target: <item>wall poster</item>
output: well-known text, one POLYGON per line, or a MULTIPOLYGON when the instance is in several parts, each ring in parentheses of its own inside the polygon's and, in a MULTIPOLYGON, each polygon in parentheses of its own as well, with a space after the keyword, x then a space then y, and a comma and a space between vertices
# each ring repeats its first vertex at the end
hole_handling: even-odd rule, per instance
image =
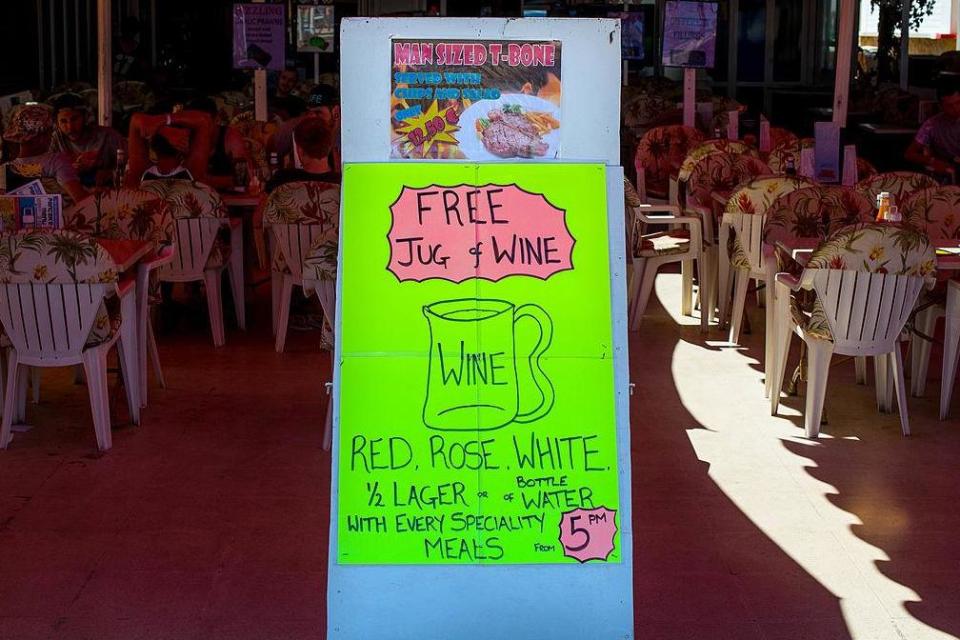
POLYGON ((553 160, 560 158, 561 96, 561 41, 521 41, 392 39, 391 113, 391 158, 490 161, 509 159, 553 160))
POLYGON ((662 63, 666 66, 702 68, 714 68, 715 50, 718 16, 718 4, 714 2, 700 2, 688 0, 668 0, 665 5, 665 11, 663 35, 662 63))
POLYGON ((344 169, 341 239, 339 458, 337 560, 343 564, 418 564, 617 563, 621 560, 606 171, 602 164, 464 163, 349 163, 344 169))
POLYGON ((273 70, 283 70, 285 62, 285 35, 286 29, 285 6, 281 4, 253 3, 233 4, 233 67, 238 69, 249 68, 263 68, 273 70))

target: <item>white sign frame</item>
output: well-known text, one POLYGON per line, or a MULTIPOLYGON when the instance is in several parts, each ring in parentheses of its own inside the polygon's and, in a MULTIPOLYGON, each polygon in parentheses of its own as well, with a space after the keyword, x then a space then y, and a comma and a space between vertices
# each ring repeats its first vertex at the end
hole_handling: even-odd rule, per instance
MULTIPOLYGON (((340 370, 334 366, 334 432, 332 457, 330 546, 327 597, 328 638, 339 640, 381 638, 452 639, 534 639, 633 638, 633 551, 625 246, 623 183, 619 141, 620 28, 618 19, 471 19, 425 18, 371 19, 343 19, 340 32, 341 66, 342 144, 344 163, 422 161, 390 159, 390 84, 391 38, 427 38, 562 40, 564 59, 562 103, 563 123, 584 123, 561 128, 565 162, 598 162, 606 165, 613 331, 621 562, 543 565, 343 565, 337 563, 340 370)), ((335 362, 339 364, 341 316, 337 305, 335 362)))

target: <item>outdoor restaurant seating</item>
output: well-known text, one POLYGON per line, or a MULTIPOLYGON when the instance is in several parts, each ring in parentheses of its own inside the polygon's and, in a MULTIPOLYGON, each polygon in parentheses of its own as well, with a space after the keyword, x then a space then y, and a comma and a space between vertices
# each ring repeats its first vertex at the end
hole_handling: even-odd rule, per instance
POLYGON ((140 240, 150 242, 153 248, 151 256, 138 262, 137 281, 138 348, 140 364, 140 406, 147 406, 148 392, 147 359, 151 361, 158 382, 162 389, 166 386, 160 362, 150 308, 160 301, 157 269, 173 260, 174 249, 173 245, 174 221, 170 206, 156 192, 146 189, 120 188, 93 194, 65 213, 65 228, 103 238, 140 240))
POLYGON ((960 280, 949 280, 947 284, 944 339, 941 385, 940 407, 939 416, 940 420, 944 420, 948 417, 956 374, 958 358, 960 351, 960 280))
MULTIPOLYGON (((954 186, 930 187, 915 192, 906 199, 901 209, 904 224, 925 235, 932 240, 957 238, 960 234, 960 187, 954 186)), ((938 286, 931 292, 923 296, 916 316, 914 333, 911 342, 911 394, 919 398, 924 394, 934 331, 937 320, 946 314, 946 283, 950 273, 944 273, 938 280, 938 286)))
POLYGON ((669 197, 669 184, 671 175, 677 172, 690 150, 704 140, 704 135, 695 128, 678 125, 668 125, 651 129, 645 133, 638 144, 634 160, 637 177, 637 188, 641 201, 648 202, 652 199, 665 203, 669 197))
POLYGON ((203 184, 186 180, 155 180, 143 183, 143 188, 161 196, 169 207, 175 222, 174 253, 171 261, 160 268, 159 277, 162 282, 204 282, 214 344, 221 347, 225 342, 221 290, 222 276, 225 270, 230 280, 238 326, 245 328, 243 268, 233 252, 242 251, 242 247, 235 246, 227 229, 230 223, 222 200, 217 192, 203 184))
POLYGON ((0 448, 5 448, 11 441, 13 419, 24 420, 28 367, 58 367, 82 364, 85 371, 98 448, 102 451, 110 449, 112 442, 107 377, 107 353, 117 344, 131 422, 139 424, 140 409, 136 333, 136 303, 131 282, 119 283, 116 264, 107 251, 89 236, 66 230, 30 230, 4 236, 0 243, 0 321, 12 346, 7 351, 7 376, 0 433, 0 448))
POLYGON ((729 341, 738 344, 749 279, 765 282, 771 277, 769 261, 773 257, 762 247, 762 234, 768 209, 778 197, 795 190, 815 185, 804 178, 781 176, 762 176, 740 186, 730 197, 724 210, 720 229, 719 302, 721 324, 725 323, 729 314, 730 329, 729 341), (732 297, 729 289, 733 287, 732 297))
POLYGON ((340 193, 339 185, 317 182, 294 182, 282 185, 270 194, 264 209, 264 225, 269 227, 272 239, 273 257, 271 268, 272 280, 272 313, 276 352, 282 353, 285 345, 293 286, 304 287, 304 266, 312 248, 319 243, 318 250, 331 241, 336 243, 338 237, 340 193))
MULTIPOLYGON (((701 277, 701 301, 709 300, 709 294, 703 295, 702 287, 709 279, 704 270, 705 266, 700 218, 696 216, 682 216, 679 207, 671 205, 652 205, 643 203, 629 181, 624 179, 624 198, 630 224, 630 237, 631 264, 628 276, 628 298, 629 328, 634 331, 638 329, 651 294, 659 267, 670 262, 697 263, 701 277), (649 233, 643 233, 646 224, 667 224, 675 225, 671 230, 649 233)), ((692 267, 683 269, 683 314, 690 315, 692 311, 692 267)), ((707 331, 707 314, 701 314, 701 329, 707 331)))
POLYGON ((906 171, 894 171, 875 174, 859 181, 856 186, 871 202, 875 203, 878 195, 882 192, 889 192, 893 199, 893 203, 901 207, 906 198, 915 192, 924 189, 939 186, 935 179, 925 174, 906 171))
POLYGON ((892 374, 903 436, 910 433, 902 357, 899 342, 904 327, 924 286, 932 286, 935 275, 935 252, 928 239, 913 230, 887 224, 863 223, 843 228, 820 244, 807 261, 799 278, 783 273, 778 274, 775 312, 777 337, 776 369, 770 396, 772 416, 777 414, 791 336, 795 332, 807 347, 808 375, 804 420, 806 436, 814 439, 819 433, 831 358, 833 354, 853 356, 874 356, 876 363, 878 401, 886 394, 887 376, 892 374))
MULTIPOLYGON (((841 228, 861 222, 871 222, 874 218, 873 206, 863 195, 850 187, 817 185, 794 190, 777 198, 768 209, 763 230, 764 253, 768 256, 766 290, 771 300, 766 310, 768 320, 766 324, 764 368, 767 398, 771 392, 776 354, 775 347, 777 343, 776 326, 773 320, 776 290, 775 273, 786 272, 798 277, 802 274, 802 267, 791 254, 784 250, 784 242, 799 239, 813 239, 821 242, 841 228)), ((857 358, 858 382, 865 382, 866 363, 864 358, 857 358)))

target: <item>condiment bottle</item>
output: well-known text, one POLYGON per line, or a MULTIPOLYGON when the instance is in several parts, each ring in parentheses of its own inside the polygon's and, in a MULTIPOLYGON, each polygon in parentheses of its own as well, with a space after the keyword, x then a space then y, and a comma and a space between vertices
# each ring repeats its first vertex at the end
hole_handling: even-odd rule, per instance
POLYGON ((892 202, 892 198, 890 192, 880 192, 877 196, 877 210, 876 222, 884 222, 889 220, 890 209, 892 202))
POLYGON ((116 150, 116 162, 113 179, 114 184, 113 186, 118 189, 122 187, 127 165, 126 152, 124 148, 120 147, 116 150))
POLYGON ((796 176, 796 170, 795 161, 793 156, 794 155, 790 154, 785 157, 785 166, 784 171, 787 176, 796 176))

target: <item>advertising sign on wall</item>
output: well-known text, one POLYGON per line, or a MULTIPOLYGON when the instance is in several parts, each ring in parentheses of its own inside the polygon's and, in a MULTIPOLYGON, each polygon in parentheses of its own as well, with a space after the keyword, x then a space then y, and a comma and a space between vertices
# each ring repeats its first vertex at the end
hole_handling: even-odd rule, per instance
POLYGON ((713 68, 714 64, 718 13, 718 4, 714 2, 702 2, 683 0, 668 0, 665 5, 663 39, 662 62, 665 66, 702 68, 713 68))
POLYGON ((493 41, 394 39, 392 45, 391 108, 391 158, 483 161, 509 159, 553 160, 560 158, 561 96, 561 45, 559 41, 493 41))
POLYGON ((261 68, 279 70, 284 69, 285 59, 285 6, 281 4, 253 3, 233 5, 233 67, 239 69, 252 69, 261 68))

